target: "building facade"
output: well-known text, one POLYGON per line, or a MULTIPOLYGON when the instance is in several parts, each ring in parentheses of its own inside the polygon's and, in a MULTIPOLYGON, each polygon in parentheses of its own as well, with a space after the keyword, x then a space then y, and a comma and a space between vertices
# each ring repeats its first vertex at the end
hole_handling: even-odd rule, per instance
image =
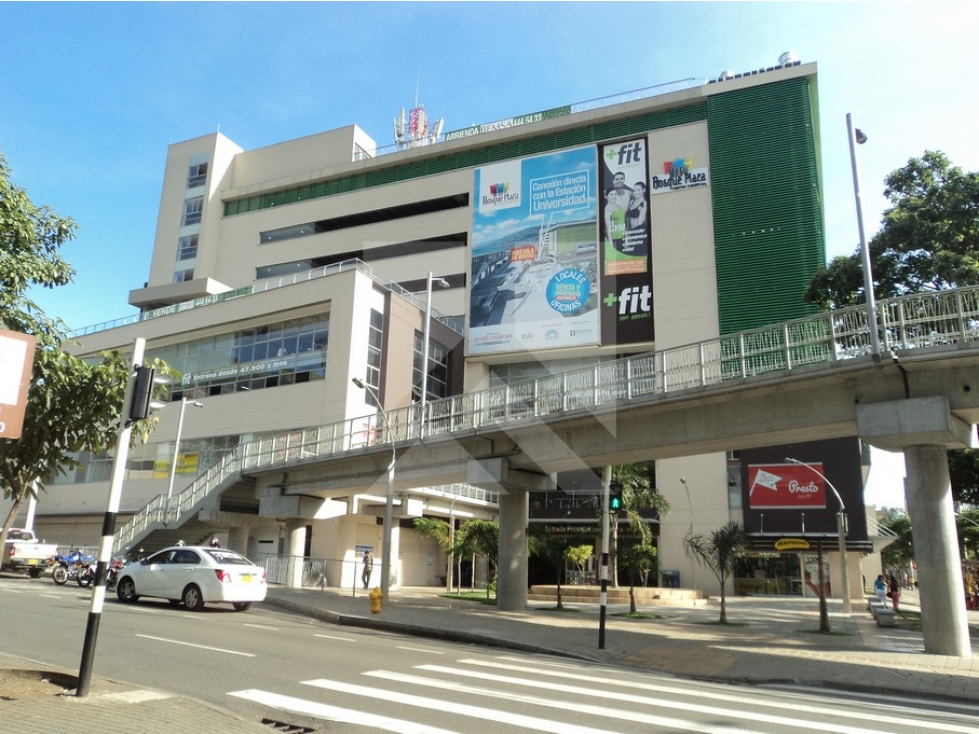
MULTIPOLYGON (((816 66, 788 59, 776 66, 699 83, 677 83, 379 147, 362 129, 351 126, 246 152, 219 132, 169 146, 148 280, 129 295, 138 317, 78 331, 82 354, 131 349, 135 338, 146 338, 148 357, 163 359, 183 376, 148 443, 132 453, 123 497, 122 518, 161 496, 173 496, 228 452, 259 438, 370 415, 377 405, 390 409, 698 341, 811 314, 801 295, 825 256, 820 170, 816 66)), ((350 497, 309 485, 300 496, 241 484, 227 491, 190 524, 157 538, 220 533, 247 554, 299 555, 352 561, 380 544, 384 477, 377 476, 377 491, 350 497)), ((710 531, 732 519, 749 525, 765 558, 777 555, 751 507, 751 467, 773 461, 732 452, 660 461, 648 468, 654 484, 674 509, 658 521, 660 564, 712 594, 715 582, 682 551, 685 533, 710 531)), ((413 516, 493 519, 497 497, 465 487, 414 487, 399 493, 396 551, 399 584, 434 584, 444 575, 445 554, 411 529, 413 516)), ((48 486, 37 507, 36 524, 47 537, 74 544, 96 542, 112 457, 91 457, 75 475, 48 486)), ((843 485, 863 523, 861 453, 856 440, 790 449, 843 485)), ((561 525, 567 505, 600 491, 588 478, 556 476, 553 489, 532 502, 531 520, 561 525)), ((831 500, 809 510, 811 523, 832 527, 836 511, 831 500)), ((366 441, 378 425, 365 419, 366 441)))

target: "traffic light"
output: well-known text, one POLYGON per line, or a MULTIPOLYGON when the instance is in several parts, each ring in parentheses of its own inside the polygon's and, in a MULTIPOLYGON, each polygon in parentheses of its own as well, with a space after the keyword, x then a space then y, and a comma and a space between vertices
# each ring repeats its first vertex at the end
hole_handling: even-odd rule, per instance
POLYGON ((164 407, 165 403, 153 401, 153 393, 157 385, 166 383, 165 378, 156 378, 154 369, 144 365, 136 367, 135 382, 129 413, 129 420, 133 421, 145 419, 154 411, 164 407))
POLYGON ((611 482, 609 485, 609 512, 612 514, 617 514, 623 509, 622 498, 622 484, 617 482, 611 482))

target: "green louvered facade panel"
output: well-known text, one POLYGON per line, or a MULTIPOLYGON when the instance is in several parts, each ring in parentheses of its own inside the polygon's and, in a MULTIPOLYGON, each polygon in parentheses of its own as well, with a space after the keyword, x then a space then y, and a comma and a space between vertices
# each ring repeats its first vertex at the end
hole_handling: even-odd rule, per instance
POLYGON ((225 217, 284 205, 452 171, 477 167, 501 161, 524 157, 641 133, 652 130, 703 120, 707 115, 706 104, 699 103, 681 108, 659 111, 492 145, 440 156, 435 155, 407 163, 380 168, 316 183, 229 201, 224 206, 225 217))
POLYGON ((720 333, 728 334, 812 314, 818 310, 801 300, 812 275, 825 261, 825 237, 821 207, 814 83, 802 78, 711 96, 708 102, 708 118, 711 186, 713 201, 720 333))

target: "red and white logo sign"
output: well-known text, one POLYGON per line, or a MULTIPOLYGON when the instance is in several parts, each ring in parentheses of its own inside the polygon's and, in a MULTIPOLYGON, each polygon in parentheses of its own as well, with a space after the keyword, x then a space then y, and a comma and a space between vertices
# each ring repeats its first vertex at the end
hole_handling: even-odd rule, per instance
POLYGON ((749 493, 749 508, 754 509, 826 509, 826 494, 825 483, 822 474, 822 464, 803 465, 789 464, 775 464, 771 465, 750 465, 748 471, 749 493))

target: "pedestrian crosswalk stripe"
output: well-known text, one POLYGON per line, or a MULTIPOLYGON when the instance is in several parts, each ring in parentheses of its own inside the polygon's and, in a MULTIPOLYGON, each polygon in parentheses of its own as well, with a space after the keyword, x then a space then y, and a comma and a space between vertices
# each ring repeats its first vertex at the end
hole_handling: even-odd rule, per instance
POLYGON ((229 695, 281 710, 321 719, 370 727, 376 730, 400 734, 459 734, 451 730, 442 729, 409 721, 338 707, 256 689, 248 689, 229 693, 229 695))
MULTIPOLYGON (((393 691, 384 691, 382 695, 386 702, 436 710, 442 712, 471 717, 508 725, 519 726, 553 734, 618 734, 605 730, 557 722, 546 719, 465 704, 454 701, 430 698, 393 691)), ((382 694, 376 688, 322 679, 303 681, 305 684, 327 689, 333 692, 375 697, 382 694)))
MULTIPOLYGON (((558 677, 564 680, 574 680, 586 683, 602 684, 657 693, 689 697, 693 693, 690 687, 635 681, 571 672, 565 667, 553 670, 542 667, 503 663, 477 659, 461 659, 457 664, 526 673, 535 677, 524 685, 558 689, 560 684, 540 684, 540 676, 558 677)), ((769 698, 758 698, 753 703, 759 707, 804 712, 818 716, 828 716, 863 721, 869 721, 882 726, 907 724, 907 718, 898 714, 890 716, 877 709, 867 713, 844 707, 838 708, 779 701, 769 698)), ((967 726, 961 727, 947 722, 922 719, 915 724, 921 730, 927 729, 958 734, 974 734, 974 729, 967 726)), ((746 703, 744 696, 727 694, 719 690, 712 690, 710 696, 712 701, 736 704, 736 710, 726 709, 715 709, 728 715, 738 715, 736 711, 746 703)), ((658 705, 689 710, 704 709, 703 713, 711 713, 715 707, 700 707, 696 704, 686 704, 659 697, 655 701, 658 705)), ((870 731, 864 727, 855 730, 844 727, 842 732, 855 731, 859 733, 870 731)), ((474 675, 458 669, 452 669, 454 675, 474 675)), ((576 689, 588 695, 596 695, 593 689, 576 689)), ((760 715, 752 714, 746 717, 755 721, 760 715)), ((505 676, 504 680, 510 682, 516 680, 511 676, 505 676)), ((423 666, 418 669, 431 669, 433 666, 423 666)))
MULTIPOLYGON (((512 702, 546 708, 554 708, 599 717, 652 725, 658 728, 677 728, 685 731, 706 734, 755 734, 756 730, 740 729, 725 725, 720 727, 677 718, 641 713, 635 711, 580 703, 558 698, 551 699, 534 696, 528 696, 506 691, 472 687, 457 682, 384 671, 372 671, 364 674, 395 682, 430 686, 453 692, 503 699, 512 702)), ((529 682, 523 679, 507 679, 501 676, 486 676, 491 680, 524 686, 529 682)), ((582 693, 584 689, 552 685, 551 690, 567 689, 567 692, 582 693)), ((634 701, 650 705, 658 702, 631 696, 634 701)), ((440 668, 443 666, 419 666, 427 668, 440 668)), ((608 698, 614 698, 613 694, 608 694, 608 698)))

